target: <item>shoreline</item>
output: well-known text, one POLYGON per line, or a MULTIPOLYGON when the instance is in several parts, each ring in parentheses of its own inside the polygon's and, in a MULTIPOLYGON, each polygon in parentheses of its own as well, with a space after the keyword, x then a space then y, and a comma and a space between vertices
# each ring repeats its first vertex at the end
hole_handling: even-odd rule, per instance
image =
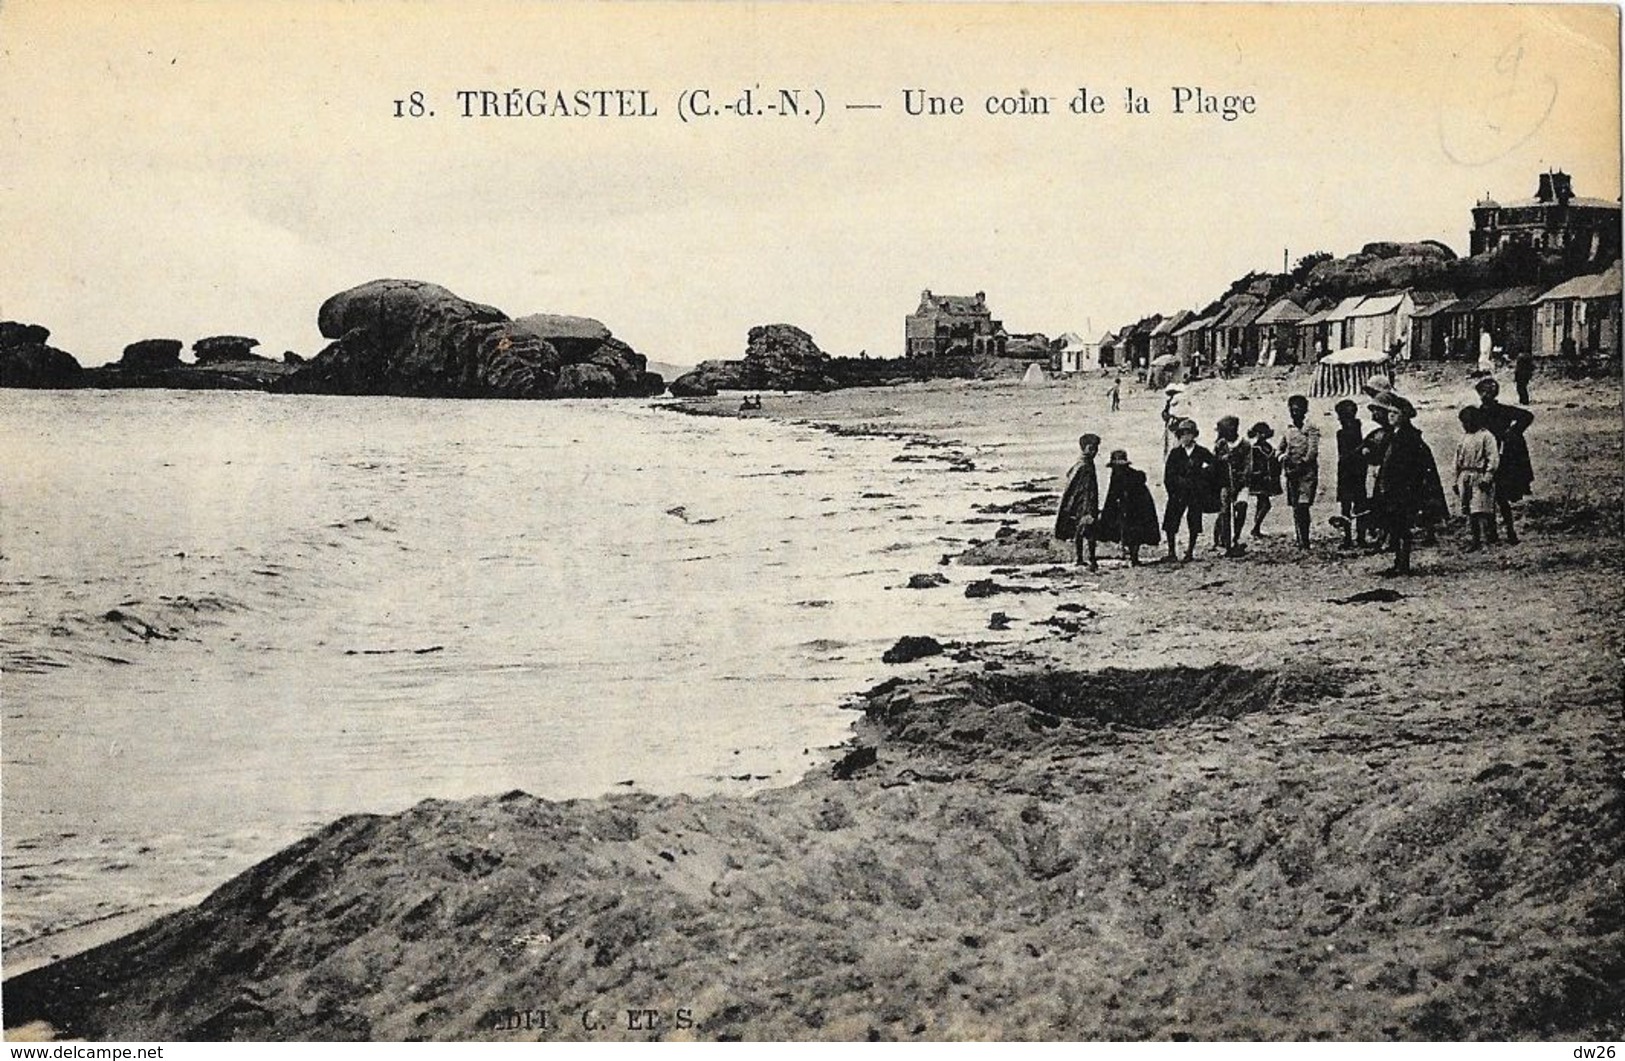
MULTIPOLYGON (((1080 575, 1017 531, 1006 564, 942 567, 955 594, 977 579, 1036 592, 986 600, 1050 605, 1045 638, 1013 645, 966 642, 946 669, 905 668, 858 699, 863 711, 842 759, 789 785, 746 796, 612 796, 552 803, 519 793, 421 804, 399 815, 346 817, 234 879, 203 902, 109 945, 6 981, 7 1022, 38 1020, 90 1037, 447 1038, 1619 1038, 1622 927, 1605 882, 1622 855, 1595 840, 1620 833, 1625 795, 1595 783, 1599 755, 1617 779, 1618 606, 1620 535, 1558 527, 1560 497, 1608 516, 1615 499, 1574 493, 1587 484, 1618 490, 1577 463, 1538 519, 1529 504, 1525 543, 1469 564, 1451 548, 1419 552, 1420 573, 1392 599, 1338 604, 1373 586, 1374 557, 1288 553, 1283 515, 1248 559, 1126 569, 1108 549, 1100 576, 1080 575), (501 1029, 507 999, 557 1009, 658 1007, 668 1018, 656 1030, 501 1029), (1545 606, 1519 631, 1497 622, 1513 586, 1545 606)), ((843 433, 935 440, 932 458, 985 460, 1015 494, 1042 494, 1081 423, 1103 422, 1092 381, 1054 383, 1042 396, 1009 383, 912 386, 906 410, 898 388, 770 397, 764 414, 843 433)), ((1575 399, 1577 437, 1537 450, 1537 472, 1552 472, 1555 452, 1610 458, 1603 388, 1550 385, 1559 402, 1575 399)), ((1158 471, 1144 421, 1159 393, 1133 391, 1118 422, 1141 469, 1158 471)), ((1274 419, 1290 379, 1207 387, 1202 402, 1271 399, 1274 419)), ((1424 411, 1436 453, 1446 396, 1410 390, 1424 411)), ((1020 526, 1042 530, 1041 505, 1020 526)))

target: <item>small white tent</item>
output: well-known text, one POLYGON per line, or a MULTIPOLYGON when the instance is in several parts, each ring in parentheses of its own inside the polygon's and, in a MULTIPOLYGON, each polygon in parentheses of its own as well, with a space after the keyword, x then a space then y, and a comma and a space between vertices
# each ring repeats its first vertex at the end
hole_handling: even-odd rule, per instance
POLYGON ((1021 384, 1025 386, 1043 385, 1047 382, 1048 378, 1040 364, 1032 363, 1028 368, 1021 380, 1021 384))

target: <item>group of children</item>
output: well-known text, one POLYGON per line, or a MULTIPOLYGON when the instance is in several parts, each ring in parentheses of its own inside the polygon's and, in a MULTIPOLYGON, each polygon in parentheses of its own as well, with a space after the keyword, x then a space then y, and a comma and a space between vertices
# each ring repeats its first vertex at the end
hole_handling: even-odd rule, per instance
MULTIPOLYGON (((1307 423, 1308 398, 1295 394, 1287 400, 1288 422, 1276 447, 1274 430, 1265 422, 1255 423, 1242 439, 1236 416, 1219 418, 1212 451, 1199 444, 1200 430, 1194 420, 1163 410, 1168 429, 1178 443, 1167 452, 1163 482, 1168 497, 1160 527, 1144 471, 1133 468, 1125 450, 1113 450, 1106 464, 1112 473, 1104 498, 1100 496, 1094 463, 1102 440, 1092 432, 1079 437, 1080 458, 1070 471, 1057 516, 1055 536, 1075 543, 1077 562, 1097 571, 1097 543, 1121 542, 1131 565, 1139 565, 1141 547, 1165 540, 1167 560, 1180 560, 1177 539, 1182 523, 1188 533, 1183 560, 1192 560, 1205 514, 1215 514, 1214 547, 1233 557, 1246 552, 1242 539, 1252 508, 1251 536, 1259 537, 1273 498, 1283 495, 1292 515, 1297 549, 1310 549, 1310 512, 1319 488, 1319 428, 1307 423)), ((1365 433, 1354 400, 1338 401, 1336 498, 1341 514, 1331 520, 1343 533, 1343 547, 1393 552, 1393 565, 1384 574, 1409 575, 1412 548, 1419 532, 1428 538, 1450 514, 1437 464, 1414 421, 1416 409, 1381 376, 1367 383, 1368 407, 1375 426, 1365 433)), ((1471 533, 1470 551, 1498 541, 1497 514, 1504 523, 1507 541, 1517 543, 1511 504, 1527 495, 1533 476, 1523 434, 1534 418, 1527 410, 1498 403, 1499 386, 1492 377, 1476 384, 1481 404, 1460 411, 1464 434, 1455 456, 1453 486, 1471 533)))

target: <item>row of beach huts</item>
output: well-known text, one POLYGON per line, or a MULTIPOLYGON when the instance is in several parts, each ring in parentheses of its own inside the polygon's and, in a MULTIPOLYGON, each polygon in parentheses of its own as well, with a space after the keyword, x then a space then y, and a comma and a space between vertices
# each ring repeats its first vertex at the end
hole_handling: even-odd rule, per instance
POLYGON ((1553 286, 1533 285, 1484 290, 1458 296, 1446 291, 1406 290, 1301 303, 1285 297, 1269 302, 1249 294, 1236 295, 1207 317, 1185 310, 1169 316, 1154 315, 1090 340, 1073 334, 1063 336, 1052 368, 1065 374, 1112 367, 1182 372, 1315 362, 1340 355, 1397 361, 1464 361, 1514 358, 1528 353, 1537 358, 1619 358, 1622 265, 1617 261, 1600 273, 1579 276, 1553 286))

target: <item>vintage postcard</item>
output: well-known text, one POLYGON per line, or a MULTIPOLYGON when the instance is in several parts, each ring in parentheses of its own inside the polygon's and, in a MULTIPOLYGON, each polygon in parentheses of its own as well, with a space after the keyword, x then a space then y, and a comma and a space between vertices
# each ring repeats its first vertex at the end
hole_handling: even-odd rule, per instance
POLYGON ((1598 1052, 1625 1035, 1625 778, 1620 731, 1622 618, 1620 9, 1608 5, 539 2, 0 2, 0 618, 0 996, 7 1040, 191 1041, 1096 1040, 1566 1041, 1598 1052))

